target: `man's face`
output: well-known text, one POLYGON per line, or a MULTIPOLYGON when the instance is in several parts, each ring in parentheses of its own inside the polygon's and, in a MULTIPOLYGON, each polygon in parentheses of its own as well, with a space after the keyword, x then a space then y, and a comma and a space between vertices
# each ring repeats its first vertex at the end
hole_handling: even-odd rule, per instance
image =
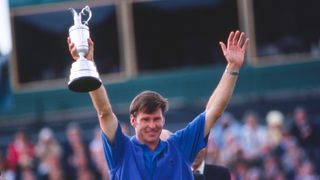
POLYGON ((150 114, 145 113, 140 111, 141 112, 137 112, 135 118, 132 114, 130 119, 132 125, 135 129, 138 140, 143 144, 150 145, 154 145, 158 143, 160 138, 160 135, 164 125, 164 119, 163 114, 160 108, 154 112, 150 114))
POLYGON ((248 115, 248 116, 245 121, 246 121, 246 123, 250 128, 255 129, 257 125, 257 120, 255 116, 253 115, 248 115))
POLYGON ((307 119, 306 118, 306 112, 304 110, 300 109, 299 109, 295 111, 294 114, 294 119, 296 123, 300 125, 301 124, 302 124, 306 123, 307 119))

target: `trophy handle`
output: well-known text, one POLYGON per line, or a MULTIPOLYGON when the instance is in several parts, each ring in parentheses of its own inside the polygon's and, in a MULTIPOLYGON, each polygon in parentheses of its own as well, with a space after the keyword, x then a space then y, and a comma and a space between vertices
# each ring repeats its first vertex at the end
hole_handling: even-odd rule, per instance
POLYGON ((85 22, 84 20, 84 24, 88 25, 88 21, 91 19, 92 15, 92 13, 89 7, 90 6, 86 6, 81 10, 81 14, 85 15, 85 11, 89 12, 88 13, 88 18, 85 22))

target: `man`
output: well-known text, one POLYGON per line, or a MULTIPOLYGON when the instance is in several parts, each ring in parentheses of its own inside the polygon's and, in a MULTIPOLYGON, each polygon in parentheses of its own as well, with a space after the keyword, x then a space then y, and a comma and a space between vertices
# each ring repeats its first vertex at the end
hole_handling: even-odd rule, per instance
MULTIPOLYGON (((305 150, 308 157, 308 158, 312 160, 316 167, 320 167, 320 140, 319 142, 320 136, 320 127, 316 121, 313 121, 308 114, 307 110, 304 107, 298 106, 294 109, 293 117, 293 121, 291 125, 290 123, 289 130, 289 131, 297 140, 299 145, 301 145, 304 150, 305 150)), ((317 168, 317 172, 320 173, 320 168, 317 168)))
POLYGON ((205 160, 206 152, 207 148, 203 148, 198 154, 192 164, 192 170, 194 175, 194 179, 197 180, 213 180, 211 179, 220 180, 229 180, 231 179, 231 175, 228 169, 224 167, 215 165, 207 164, 206 165, 205 160))
MULTIPOLYGON (((111 179, 181 179, 193 179, 191 165, 199 151, 206 146, 207 141, 207 137, 211 129, 223 112, 229 101, 236 83, 238 73, 243 63, 245 51, 248 45, 249 41, 244 34, 238 31, 229 33, 227 45, 220 41, 220 45, 227 62, 226 70, 221 79, 217 87, 212 94, 207 104, 205 111, 197 116, 187 127, 173 134, 165 141, 160 140, 160 135, 164 126, 165 122, 164 114, 167 109, 167 101, 158 93, 151 91, 145 91, 136 96, 131 103, 130 108, 130 122, 134 129, 136 135, 131 138, 124 135, 121 130, 121 126, 113 111, 104 86, 90 93, 91 98, 98 115, 101 129, 105 155, 110 169, 110 175, 111 179)), ((79 58, 73 43, 68 38, 69 50, 74 60, 79 58)), ((89 51, 85 58, 93 61, 93 51, 94 45, 91 39, 88 39, 89 51)))

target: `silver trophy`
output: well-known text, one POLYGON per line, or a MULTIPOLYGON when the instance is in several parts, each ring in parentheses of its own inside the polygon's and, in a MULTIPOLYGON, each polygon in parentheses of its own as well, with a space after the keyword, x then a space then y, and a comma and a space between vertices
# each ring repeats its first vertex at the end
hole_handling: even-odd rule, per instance
POLYGON ((100 87, 102 83, 95 65, 93 61, 88 60, 84 57, 87 53, 89 48, 88 42, 88 38, 90 38, 90 35, 88 26, 88 22, 91 18, 92 14, 88 5, 82 9, 80 13, 77 13, 75 9, 69 8, 73 15, 74 25, 69 28, 69 36, 74 44, 76 48, 79 55, 79 59, 74 62, 70 70, 69 82, 68 83, 68 88, 73 91, 78 92, 88 92, 96 89, 100 87), (81 16, 85 15, 85 11, 88 12, 88 19, 82 23, 81 16))

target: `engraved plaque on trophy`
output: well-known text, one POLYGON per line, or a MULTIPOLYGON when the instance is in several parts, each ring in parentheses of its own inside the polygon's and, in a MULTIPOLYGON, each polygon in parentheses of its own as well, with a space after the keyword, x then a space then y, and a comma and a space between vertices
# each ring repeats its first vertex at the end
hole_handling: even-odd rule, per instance
POLYGON ((85 59, 85 55, 87 54, 89 47, 88 42, 88 38, 90 38, 90 34, 88 26, 88 22, 91 18, 92 14, 88 5, 82 9, 80 13, 77 13, 75 9, 69 8, 73 15, 74 25, 69 28, 69 36, 71 40, 75 45, 78 55, 79 53, 79 58, 71 66, 69 79, 68 86, 69 89, 76 92, 87 92, 95 90, 100 87, 102 83, 95 65, 93 61, 85 59), (88 16, 87 20, 82 22, 82 15, 85 15, 85 12, 87 12, 88 16))

